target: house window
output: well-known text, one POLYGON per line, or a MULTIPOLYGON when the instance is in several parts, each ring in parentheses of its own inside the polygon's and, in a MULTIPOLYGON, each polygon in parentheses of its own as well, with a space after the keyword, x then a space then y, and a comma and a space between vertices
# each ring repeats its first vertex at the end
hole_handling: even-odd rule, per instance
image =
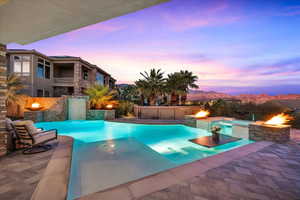
POLYGON ((46 79, 50 79, 50 66, 45 66, 45 77, 46 79))
POLYGON ((83 70, 83 80, 88 80, 88 70, 83 70))
POLYGON ((41 58, 38 58, 37 73, 37 77, 40 78, 50 79, 50 62, 47 61, 41 58))
POLYGON ((42 89, 38 89, 37 92, 37 97, 43 97, 43 90, 42 89))
POLYGON ((104 75, 98 72, 96 74, 96 82, 101 85, 104 85, 104 75))
POLYGON ((30 56, 14 56, 13 59, 13 72, 16 73, 17 73, 22 76, 29 76, 30 74, 30 56))
POLYGON ((44 92, 44 96, 47 97, 49 97, 50 96, 50 92, 46 90, 44 92))
POLYGON ((43 65, 39 63, 38 62, 37 72, 37 76, 40 78, 44 78, 44 65, 43 65))

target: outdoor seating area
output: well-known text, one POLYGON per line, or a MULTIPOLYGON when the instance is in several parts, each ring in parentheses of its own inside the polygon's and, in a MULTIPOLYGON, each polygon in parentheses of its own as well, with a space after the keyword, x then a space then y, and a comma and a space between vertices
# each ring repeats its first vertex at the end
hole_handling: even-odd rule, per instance
POLYGON ((43 129, 39 128, 39 129, 35 127, 33 121, 27 121, 29 120, 23 121, 11 121, 11 120, 7 118, 6 121, 6 125, 8 132, 9 130, 11 140, 9 141, 11 142, 10 146, 15 150, 23 148, 23 154, 31 154, 44 152, 49 150, 52 148, 51 145, 45 144, 49 142, 57 139, 57 131, 56 129, 44 131, 43 129))

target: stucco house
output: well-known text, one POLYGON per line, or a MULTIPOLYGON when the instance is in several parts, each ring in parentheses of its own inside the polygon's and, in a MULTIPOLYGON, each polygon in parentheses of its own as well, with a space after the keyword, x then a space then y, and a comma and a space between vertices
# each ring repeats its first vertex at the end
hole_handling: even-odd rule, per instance
POLYGON ((7 49, 7 68, 8 74, 15 73, 20 76, 26 87, 23 89, 22 93, 35 97, 58 97, 64 95, 81 95, 86 88, 95 83, 111 87, 112 89, 115 85, 115 79, 111 77, 111 75, 96 65, 94 65, 85 60, 81 59, 80 57, 68 56, 48 56, 35 50, 11 49, 7 49))

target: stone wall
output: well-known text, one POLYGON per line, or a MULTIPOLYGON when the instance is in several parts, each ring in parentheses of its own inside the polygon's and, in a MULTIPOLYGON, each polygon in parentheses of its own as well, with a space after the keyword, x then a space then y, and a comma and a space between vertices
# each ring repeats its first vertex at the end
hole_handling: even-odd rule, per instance
POLYGON ((111 120, 115 119, 115 110, 88 110, 87 113, 87 120, 111 120))
POLYGON ((5 124, 6 112, 6 103, 5 94, 7 90, 6 79, 6 46, 1 44, 0 45, 0 156, 5 155, 7 152, 7 133, 5 124))
POLYGON ((135 116, 141 119, 153 119, 174 120, 180 120, 184 119, 185 115, 192 115, 198 112, 201 108, 200 106, 140 106, 136 105, 135 104, 134 109, 135 116))
POLYGON ((44 121, 44 111, 26 111, 24 114, 24 119, 26 120, 30 120, 34 122, 40 122, 44 121))
POLYGON ((259 141, 265 140, 267 141, 271 141, 279 143, 284 143, 289 141, 290 139, 290 130, 291 130, 290 126, 286 125, 280 126, 274 126, 266 125, 261 122, 257 122, 249 125, 249 138, 250 140, 259 141))
POLYGON ((74 65, 74 95, 77 96, 81 95, 81 81, 80 81, 82 78, 81 70, 81 66, 79 62, 76 62, 74 65))
POLYGON ((52 105, 52 107, 45 111, 44 116, 44 121, 62 121, 67 120, 67 113, 68 115, 67 106, 67 96, 62 96, 62 97, 57 99, 55 103, 55 104, 52 105))

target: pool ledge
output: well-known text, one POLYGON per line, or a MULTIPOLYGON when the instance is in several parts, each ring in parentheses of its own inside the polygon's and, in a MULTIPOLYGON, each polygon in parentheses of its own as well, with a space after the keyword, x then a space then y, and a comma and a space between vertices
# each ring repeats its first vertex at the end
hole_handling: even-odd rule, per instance
POLYGON ((65 200, 67 196, 69 177, 71 162, 72 154, 73 138, 66 136, 59 136, 58 139, 59 143, 54 152, 48 165, 31 198, 31 200, 65 200))
POLYGON ((166 188, 172 185, 177 184, 183 181, 200 175, 211 169, 221 166, 233 160, 238 159, 247 155, 251 153, 256 152, 274 143, 271 142, 262 141, 253 143, 231 150, 209 157, 168 170, 137 180, 106 190, 87 195, 79 198, 76 200, 114 200, 118 199, 127 200, 132 200, 166 188))

